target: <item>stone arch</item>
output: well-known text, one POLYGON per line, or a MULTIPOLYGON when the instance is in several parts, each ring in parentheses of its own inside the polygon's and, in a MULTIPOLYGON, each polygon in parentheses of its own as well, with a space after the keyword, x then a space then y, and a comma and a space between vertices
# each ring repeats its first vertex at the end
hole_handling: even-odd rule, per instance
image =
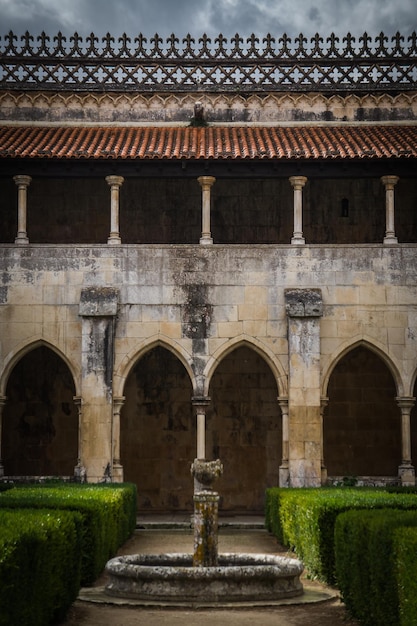
POLYGON ((391 357, 388 356, 384 347, 374 340, 360 336, 349 340, 341 344, 337 350, 332 355, 331 363, 325 369, 322 379, 321 394, 326 398, 328 385, 331 375, 335 368, 342 358, 352 350, 360 346, 368 349, 381 358, 390 371, 394 379, 398 396, 404 395, 404 387, 399 368, 391 357))
POLYGON ((79 380, 80 380, 79 371, 60 349, 52 342, 47 340, 43 337, 32 337, 32 338, 20 345, 12 351, 5 357, 3 370, 0 376, 0 395, 4 395, 9 377, 15 366, 22 358, 26 354, 38 347, 44 346, 57 354, 64 362, 70 371, 75 385, 75 395, 80 395, 80 391, 79 380))
POLYGON ((191 463, 195 457, 196 439, 196 430, 192 402, 193 391, 189 368, 185 359, 179 357, 178 351, 164 341, 152 341, 138 351, 136 361, 129 369, 129 374, 125 369, 124 401, 120 414, 120 460, 123 467, 125 480, 136 483, 138 487, 138 508, 143 513, 149 512, 188 511, 192 510, 193 481, 190 472, 191 463))
POLYGON ((166 349, 172 353, 182 364, 186 370, 190 378, 193 390, 197 389, 197 384, 192 365, 192 357, 179 342, 165 335, 157 334, 148 338, 129 352, 125 356, 116 370, 114 376, 113 389, 115 398, 123 396, 126 381, 132 369, 139 360, 148 352, 158 346, 166 349))
POLYGON ((251 348, 261 356, 271 369, 276 381, 279 396, 287 397, 288 393, 288 377, 282 365, 273 352, 264 344, 256 338, 243 334, 227 341, 215 351, 208 361, 204 371, 204 375, 202 395, 208 395, 208 391, 212 377, 219 363, 231 352, 237 348, 245 346, 251 348))
POLYGON ((324 462, 329 476, 388 477, 396 477, 401 460, 401 413, 396 400, 399 381, 395 368, 385 354, 367 341, 356 341, 347 349, 341 350, 328 376, 326 385, 327 405, 324 412, 323 423, 323 440, 324 462))
POLYGON ((72 476, 78 457, 78 409, 74 401, 76 390, 73 374, 67 362, 58 351, 43 341, 35 341, 16 353, 15 358, 9 360, 5 380, 5 400, 2 418, 2 448, 5 475, 16 476, 72 476))
POLYGON ((224 473, 216 485, 220 494, 220 511, 259 513, 263 512, 265 488, 279 484, 279 469, 282 459, 282 422, 280 406, 278 402, 278 386, 276 374, 262 351, 256 348, 253 342, 239 341, 228 345, 228 350, 223 350, 221 359, 216 359, 216 368, 211 370, 209 391, 210 403, 206 411, 206 442, 207 458, 220 458, 224 466, 224 473))

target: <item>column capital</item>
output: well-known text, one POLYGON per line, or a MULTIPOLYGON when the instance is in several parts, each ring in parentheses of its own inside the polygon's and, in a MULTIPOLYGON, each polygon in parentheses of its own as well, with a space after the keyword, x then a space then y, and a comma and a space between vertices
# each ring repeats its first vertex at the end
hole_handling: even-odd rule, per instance
POLYGON ((396 397, 395 399, 399 408, 402 410, 409 411, 414 407, 416 399, 415 397, 410 397, 404 396, 406 397, 396 397))
POLYGON ((25 186, 25 187, 29 186, 32 180, 31 176, 25 175, 14 175, 13 179, 16 185, 21 186, 25 186))
POLYGON ((105 177, 106 182, 111 186, 115 186, 120 187, 124 182, 124 177, 115 175, 109 175, 105 177))
POLYGON ((320 401, 320 407, 322 412, 324 412, 325 409, 328 405, 329 401, 329 397, 325 396, 321 396, 320 401))
POLYGON ((386 175, 381 177, 381 181, 384 186, 389 189, 390 188, 392 189, 397 183, 399 181, 399 177, 395 175, 386 175))
POLYGON ((306 183, 308 179, 307 177, 303 176, 291 176, 290 178, 289 176, 289 181, 292 186, 297 189, 299 189, 303 188, 306 183))
POLYGON ((199 407, 205 407, 209 406, 211 402, 211 398, 208 396, 192 396, 191 401, 193 406, 198 408, 199 407))
POLYGON ((282 413, 286 413, 287 415, 289 408, 289 401, 288 396, 279 396, 277 399, 278 403, 282 413))
POLYGON ((125 396, 121 396, 119 397, 113 397, 113 406, 114 412, 120 413, 120 411, 124 404, 125 400, 125 396))
POLYGON ((216 182, 216 178, 212 176, 210 176, 205 175, 197 178, 198 183, 203 187, 210 187, 216 182))

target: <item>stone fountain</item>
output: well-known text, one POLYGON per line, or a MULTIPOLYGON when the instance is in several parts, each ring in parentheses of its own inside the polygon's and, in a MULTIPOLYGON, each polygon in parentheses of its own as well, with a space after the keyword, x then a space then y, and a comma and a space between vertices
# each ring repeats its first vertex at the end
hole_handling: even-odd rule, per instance
POLYGON ((108 577, 105 594, 117 598, 128 598, 144 604, 203 605, 209 606, 239 603, 269 604, 283 599, 303 595, 303 588, 300 577, 304 567, 299 560, 276 555, 231 553, 218 554, 218 510, 219 494, 212 489, 212 483, 224 472, 220 460, 210 461, 196 459, 191 467, 195 485, 194 504, 194 554, 172 553, 152 555, 144 554, 121 556, 111 559, 106 566, 108 577))

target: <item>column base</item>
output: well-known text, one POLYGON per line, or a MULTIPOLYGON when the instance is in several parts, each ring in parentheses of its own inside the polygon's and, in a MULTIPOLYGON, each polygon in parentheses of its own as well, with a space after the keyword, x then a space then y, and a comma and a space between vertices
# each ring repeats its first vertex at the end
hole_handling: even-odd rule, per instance
POLYGON ((327 473, 327 469, 323 464, 321 467, 321 485, 324 486, 327 484, 328 475, 327 473))
POLYGON ((80 482, 82 483, 87 482, 87 472, 85 466, 83 466, 80 461, 75 467, 74 470, 74 477, 76 481, 76 482, 80 482))
POLYGON ((415 474, 415 470, 413 465, 409 464, 404 464, 399 466, 398 471, 398 475, 402 486, 416 486, 415 474))
POLYGON ((291 245, 304 245, 305 243, 305 238, 301 237, 292 237, 291 241, 291 245))
POLYGON ((289 487, 290 485, 290 481, 289 468, 287 464, 286 464, 279 466, 279 486, 282 487, 289 487))
POLYGON ((113 464, 112 471, 112 482, 117 483, 122 483, 124 478, 123 467, 121 464, 113 464))
POLYGON ((18 245, 28 245, 29 243, 29 238, 25 236, 17 236, 15 239, 15 244, 18 245))
POLYGON ((121 238, 118 236, 110 236, 107 241, 107 244, 110 245, 120 245, 121 243, 121 238))
POLYGON ((391 245, 398 244, 398 238, 394 236, 386 236, 385 238, 384 236, 383 244, 386 245, 391 245))
POLYGON ((209 237, 201 237, 199 241, 200 245, 209 245, 213 244, 213 238, 209 237))

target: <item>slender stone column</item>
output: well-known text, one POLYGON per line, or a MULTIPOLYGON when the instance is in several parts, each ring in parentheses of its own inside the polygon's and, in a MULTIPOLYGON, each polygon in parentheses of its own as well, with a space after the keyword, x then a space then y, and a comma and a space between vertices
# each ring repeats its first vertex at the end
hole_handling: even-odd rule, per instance
POLYGON ((112 446, 113 406, 113 396, 112 392, 113 380, 114 346, 115 322, 118 310, 119 289, 110 287, 91 287, 81 289, 79 313, 82 319, 81 337, 82 341, 81 361, 82 371, 82 389, 83 407, 81 425, 81 437, 82 461, 86 468, 89 482, 107 481, 111 478, 113 453, 112 446))
POLYGON ((197 454, 196 458, 203 461, 206 457, 206 410, 210 403, 210 398, 202 396, 195 396, 191 399, 196 412, 196 450, 197 454))
POLYGON ((125 396, 113 398, 113 414, 112 437, 113 454, 112 465, 112 474, 113 482, 123 482, 123 468, 121 464, 120 453, 120 412, 125 400, 125 396))
POLYGON ((322 298, 320 289, 285 289, 286 309, 288 320, 289 380, 289 475, 291 487, 317 487, 321 485, 321 423, 320 412, 321 408, 320 387, 320 318, 322 314, 322 298))
POLYGON ((321 397, 320 414, 320 418, 321 440, 321 484, 324 486, 327 482, 327 467, 325 466, 324 451, 324 434, 323 421, 325 408, 328 406, 329 398, 327 397, 321 397))
POLYGON ((213 244, 213 240, 211 236, 210 216, 211 208, 211 188, 216 180, 214 176, 201 176, 197 179, 202 189, 202 232, 200 240, 200 244, 206 245, 209 244, 213 244))
POLYGON ((78 411, 78 455, 77 464, 74 469, 74 475, 77 481, 82 482, 86 482, 87 478, 86 469, 83 463, 83 452, 82 448, 83 444, 82 431, 82 408, 83 402, 81 396, 74 396, 73 399, 78 411))
POLYGON ((289 435, 288 412, 288 397, 279 397, 278 402, 281 409, 282 419, 282 461, 279 470, 279 487, 289 487, 289 435))
POLYGON ((401 412, 402 453, 402 461, 399 467, 399 475, 402 485, 407 486, 415 486, 415 469, 412 463, 411 452, 410 414, 414 406, 416 398, 412 397, 397 397, 396 400, 401 412))
POLYGON ((18 229, 17 236, 15 239, 15 243, 19 245, 27 245, 29 241, 27 234, 27 189, 33 179, 29 176, 25 175, 15 175, 13 179, 18 188, 18 229))
POLYGON ((0 396, 0 477, 4 476, 4 467, 2 459, 2 416, 4 407, 6 403, 6 396, 0 396))
POLYGON ((111 188, 111 217, 110 234, 107 243, 111 245, 117 245, 121 243, 121 240, 119 232, 119 190, 124 181, 124 177, 111 175, 104 178, 111 188))
POLYGON ((307 178, 303 176, 291 176, 289 180, 294 190, 294 229, 293 236, 290 243, 296 245, 301 245, 305 244, 305 240, 303 236, 303 229, 302 222, 303 224, 302 211, 302 190, 307 181, 307 178))
POLYGON ((386 230, 383 244, 397 244, 399 239, 395 236, 394 213, 394 188, 400 178, 397 176, 392 175, 390 176, 385 176, 381 177, 381 183, 385 186, 386 198, 386 230))

